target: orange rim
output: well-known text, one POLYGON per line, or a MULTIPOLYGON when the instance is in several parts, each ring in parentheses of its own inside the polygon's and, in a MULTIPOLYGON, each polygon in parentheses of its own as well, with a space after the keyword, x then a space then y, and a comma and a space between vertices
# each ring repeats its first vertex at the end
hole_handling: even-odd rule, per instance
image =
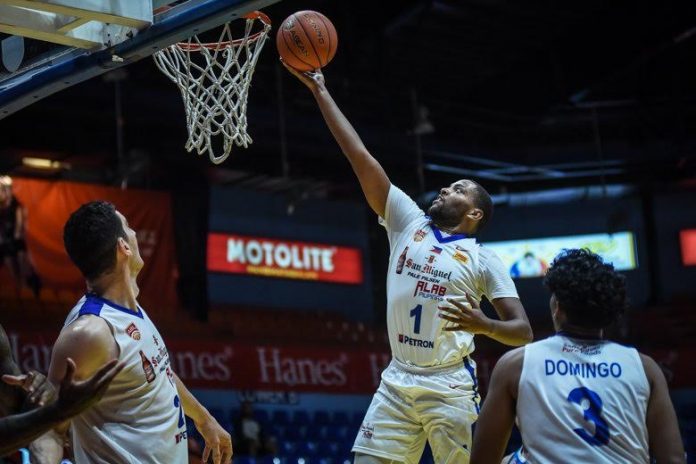
MULTIPOLYGON (((203 48, 214 50, 218 50, 224 48, 232 48, 247 43, 252 43, 259 39, 266 32, 263 30, 250 35, 247 39, 242 38, 231 41, 196 44, 185 42, 181 42, 177 43, 178 48, 185 51, 198 51, 203 48)), ((272 25, 270 18, 264 13, 260 11, 253 11, 244 15, 243 18, 248 19, 259 19, 264 25, 268 26, 272 25)))

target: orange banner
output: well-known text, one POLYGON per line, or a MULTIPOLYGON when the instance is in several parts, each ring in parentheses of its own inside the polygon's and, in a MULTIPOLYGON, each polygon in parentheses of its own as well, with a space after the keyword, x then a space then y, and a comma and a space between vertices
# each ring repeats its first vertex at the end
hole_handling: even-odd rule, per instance
POLYGON ((170 312, 177 305, 176 288, 177 269, 172 222, 171 200, 168 193, 137 190, 122 190, 117 188, 68 182, 14 178, 13 188, 15 195, 27 211, 27 227, 26 238, 28 250, 45 287, 54 288, 80 289, 85 287, 84 280, 65 252, 63 241, 63 227, 70 214, 84 203, 95 200, 105 200, 113 203, 128 220, 132 228, 136 231, 141 255, 146 262, 138 280, 141 291, 139 299, 150 314, 170 312))
POLYGON ((361 250, 357 248, 295 241, 216 233, 211 233, 208 237, 208 271, 255 275, 262 277, 276 277, 292 279, 310 280, 354 284, 363 283, 362 258, 361 250))

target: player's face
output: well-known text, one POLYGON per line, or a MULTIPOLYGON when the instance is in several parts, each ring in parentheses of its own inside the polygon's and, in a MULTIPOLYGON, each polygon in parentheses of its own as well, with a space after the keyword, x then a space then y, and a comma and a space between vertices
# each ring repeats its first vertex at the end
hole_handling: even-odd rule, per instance
POLYGON ((443 187, 428 210, 428 214, 438 226, 455 226, 459 224, 464 216, 474 207, 471 197, 470 190, 473 184, 467 180, 460 180, 447 187, 443 187))
POLYGON ((117 214, 121 220, 123 228, 126 233, 127 243, 132 252, 132 253, 129 257, 129 262, 128 264, 131 271, 137 274, 142 269, 144 262, 140 254, 137 239, 136 232, 130 227, 126 218, 121 213, 117 211, 117 214))

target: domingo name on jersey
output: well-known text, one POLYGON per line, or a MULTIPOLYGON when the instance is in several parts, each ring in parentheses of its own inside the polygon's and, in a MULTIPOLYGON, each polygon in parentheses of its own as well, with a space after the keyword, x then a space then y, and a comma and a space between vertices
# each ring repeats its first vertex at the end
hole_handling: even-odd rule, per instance
POLYGON ((634 349, 607 341, 572 338, 561 333, 548 339, 526 345, 518 390, 517 415, 524 448, 529 462, 540 463, 649 463, 646 417, 650 388, 639 353, 634 349))
POLYGON ((100 316, 109 325, 119 349, 119 361, 127 363, 125 368, 115 377, 101 400, 96 405, 72 419, 73 440, 76 463, 121 464, 149 463, 156 464, 182 464, 188 462, 187 435, 183 409, 177 393, 167 349, 157 329, 142 308, 136 312, 89 293, 80 300, 67 317, 65 327, 84 315, 100 316))
POLYGON ((461 331, 448 332, 441 330, 448 324, 452 324, 438 317, 438 307, 447 298, 465 301, 467 293, 477 300, 485 296, 490 300, 506 297, 518 297, 514 284, 505 266, 495 253, 477 244, 475 239, 460 234, 448 235, 437 228, 411 198, 392 184, 389 192, 384 217, 380 222, 387 230, 391 249, 387 286, 387 322, 392 354, 399 362, 420 367, 443 366, 461 362, 463 358, 474 350, 473 334, 461 331))

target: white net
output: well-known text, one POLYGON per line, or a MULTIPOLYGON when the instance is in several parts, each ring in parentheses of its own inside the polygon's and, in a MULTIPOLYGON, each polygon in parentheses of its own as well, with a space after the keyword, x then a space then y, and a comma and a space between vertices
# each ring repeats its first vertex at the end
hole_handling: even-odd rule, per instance
POLYGON ((271 28, 270 20, 262 13, 258 12, 247 16, 244 37, 234 40, 229 23, 224 26, 218 43, 201 43, 196 35, 185 41, 155 52, 154 59, 159 69, 177 85, 181 92, 185 107, 188 130, 188 139, 185 147, 188 152, 196 151, 200 155, 207 152, 212 162, 218 165, 228 157, 234 144, 245 148, 253 142, 247 131, 247 103, 250 84, 258 58, 271 28), (214 141, 222 136, 222 154, 215 155, 214 141))

